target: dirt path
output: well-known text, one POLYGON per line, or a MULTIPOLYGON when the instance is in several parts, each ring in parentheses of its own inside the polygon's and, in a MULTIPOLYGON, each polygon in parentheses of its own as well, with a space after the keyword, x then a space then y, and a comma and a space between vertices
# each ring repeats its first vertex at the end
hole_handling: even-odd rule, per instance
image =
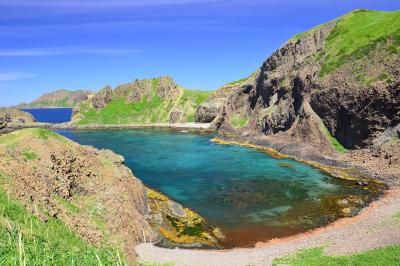
POLYGON ((197 250, 167 249, 156 247, 151 244, 141 244, 136 247, 140 262, 166 263, 171 262, 175 265, 185 265, 189 266, 193 265, 210 266, 228 265, 232 266, 257 265, 271 265, 274 258, 283 257, 302 249, 314 247, 325 246, 326 253, 330 255, 351 254, 389 245, 393 244, 400 243, 400 218, 394 217, 400 214, 400 187, 387 192, 386 195, 363 210, 360 214, 355 217, 341 219, 323 228, 313 230, 313 231, 283 239, 272 240, 266 243, 259 243, 256 248, 246 249, 235 249, 227 251, 211 251, 197 250))

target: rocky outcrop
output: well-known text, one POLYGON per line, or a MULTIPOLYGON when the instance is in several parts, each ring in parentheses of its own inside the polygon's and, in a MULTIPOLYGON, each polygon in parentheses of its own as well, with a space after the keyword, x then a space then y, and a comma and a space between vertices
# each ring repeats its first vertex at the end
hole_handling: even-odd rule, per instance
POLYGON ((200 105, 196 111, 195 118, 197 122, 207 123, 211 123, 222 110, 225 103, 230 97, 230 95, 234 93, 236 87, 228 84, 217 91, 210 96, 205 102, 200 105))
POLYGON ((179 122, 183 112, 181 110, 177 109, 173 111, 170 114, 169 122, 172 123, 177 123, 179 122))
POLYGON ((81 146, 51 131, 43 129, 24 129, 0 136, 0 176, 1 186, 11 196, 23 204, 31 212, 45 222, 51 217, 61 220, 74 232, 89 243, 99 246, 107 245, 119 250, 131 261, 135 259, 134 246, 142 242, 153 242, 170 247, 178 246, 189 247, 216 247, 223 236, 218 228, 210 226, 201 216, 160 194, 145 187, 124 164, 124 158, 109 150, 99 150, 89 146, 81 146))
POLYGON ((72 122, 82 124, 134 124, 165 123, 169 122, 173 123, 194 122, 194 114, 198 106, 211 93, 202 91, 190 90, 185 89, 180 86, 169 76, 159 77, 160 78, 138 80, 117 86, 114 90, 108 86, 95 95, 92 99, 83 103, 74 110, 72 122), (111 104, 113 107, 112 112, 106 111, 102 111, 111 104))
POLYGON ((47 93, 41 96, 37 99, 30 103, 22 103, 15 108, 39 108, 60 107, 74 107, 87 100, 92 97, 95 93, 91 91, 85 90, 79 90, 73 91, 61 89, 50 93, 47 93))
POLYGON ((156 95, 162 99, 166 100, 171 99, 175 99, 179 97, 182 92, 182 90, 171 77, 167 76, 168 77, 162 77, 158 79, 158 84, 157 88, 156 95))
POLYGON ((91 103, 93 107, 97 110, 101 110, 105 108, 112 100, 113 95, 113 91, 111 87, 110 86, 106 86, 98 92, 91 100, 91 103))
POLYGON ((182 90, 171 77, 166 76, 154 79, 135 80, 134 82, 118 85, 115 90, 115 97, 125 98, 127 103, 136 103, 141 101, 145 97, 150 98, 154 95, 162 99, 167 100, 175 99, 181 94, 182 90))
POLYGON ((212 248, 219 247, 219 242, 225 238, 225 237, 219 228, 210 226, 205 219, 195 212, 189 209, 184 207, 178 203, 172 201, 162 194, 148 188, 148 198, 149 214, 147 217, 151 226, 160 232, 161 241, 157 244, 164 247, 205 248, 212 248))
POLYGON ((49 215, 61 220, 76 233, 88 242, 97 245, 106 243, 123 250, 125 255, 131 258, 135 256, 133 247, 140 242, 157 240, 158 236, 147 222, 145 217, 148 213, 146 190, 142 184, 123 163, 124 158, 108 150, 100 150, 87 146, 81 146, 50 131, 41 129, 23 129, 0 137, 0 172, 9 178, 4 186, 7 191, 43 220, 49 215))
POLYGON ((36 120, 31 114, 17 109, 0 109, 0 122, 3 126, 4 127, 8 124, 31 124, 37 121, 36 120))
POLYGON ((352 90, 336 88, 329 88, 319 93, 314 93, 311 98, 311 104, 313 108, 323 119, 328 129, 344 146, 349 148, 364 147, 369 144, 382 132, 388 128, 400 124, 400 84, 385 88, 371 87, 363 89, 362 92, 352 90))
POLYGON ((361 47, 357 50, 335 54, 333 50, 348 38, 346 34, 345 23, 349 20, 376 12, 360 10, 315 28, 290 40, 268 58, 254 77, 234 85, 229 85, 229 93, 226 86, 219 90, 197 109, 196 117, 198 122, 212 122, 215 128, 251 138, 257 138, 281 149, 289 148, 296 154, 305 146, 316 154, 335 156, 338 144, 350 149, 365 147, 372 144, 374 139, 389 127, 397 125, 400 121, 400 73, 398 45, 398 36, 395 32, 370 41, 370 46, 361 47), (233 124, 239 118, 250 120, 239 127, 233 124), (339 31, 341 38, 337 38, 339 31))

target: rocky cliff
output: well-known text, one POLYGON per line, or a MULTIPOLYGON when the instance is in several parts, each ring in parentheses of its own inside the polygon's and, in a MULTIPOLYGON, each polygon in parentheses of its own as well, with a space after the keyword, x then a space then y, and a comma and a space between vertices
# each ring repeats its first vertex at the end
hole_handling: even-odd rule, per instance
MULTIPOLYGON (((219 229, 211 226, 199 215, 162 195, 145 187, 124 164, 124 158, 108 150, 99 150, 89 146, 82 146, 51 131, 43 129, 23 129, 0 136, 0 199, 5 192, 9 197, 23 204, 28 211, 43 221, 60 222, 85 242, 98 247, 111 247, 132 262, 135 258, 134 246, 141 242, 159 242, 167 246, 202 247, 215 247, 223 236, 219 229)), ((0 214, 0 230, 12 230, 6 226, 3 210, 0 214)))
POLYGON ((212 121, 215 129, 257 139, 284 152, 295 154, 313 154, 334 156, 339 152, 343 152, 347 149, 361 148, 372 144, 374 139, 387 129, 400 124, 400 11, 386 12, 362 10, 356 10, 335 20, 293 37, 265 61, 257 72, 249 78, 223 87, 197 108, 196 119, 200 122, 212 121))
POLYGON ((142 184, 123 163, 124 158, 108 150, 99 150, 86 146, 81 146, 50 131, 42 129, 24 129, 0 136, 0 171, 2 175, 7 177, 1 187, 17 200, 25 205, 28 210, 45 221, 50 217, 60 219, 73 231, 89 243, 96 245, 110 244, 116 247, 129 257, 134 258, 133 246, 139 242, 155 240, 157 236, 144 217, 148 214, 146 191, 142 184))
POLYGON ((114 90, 109 86, 103 87, 94 97, 79 105, 74 111, 73 118, 73 122, 79 124, 140 124, 162 122, 168 122, 172 123, 181 122, 194 122, 194 114, 197 108, 211 93, 203 91, 188 90, 181 87, 170 77, 159 77, 161 78, 139 80, 129 83, 117 86, 114 90))
POLYGON ((74 107, 78 105, 82 102, 92 97, 96 93, 92 91, 82 90, 73 91, 61 89, 50 93, 47 93, 41 96, 37 99, 30 103, 23 103, 17 106, 17 108, 38 108, 59 107, 74 107))
POLYGON ((7 109, 0 109, 0 130, 4 128, 8 125, 25 124, 30 124, 36 122, 35 118, 30 114, 26 112, 16 109, 11 109, 5 108, 7 109))

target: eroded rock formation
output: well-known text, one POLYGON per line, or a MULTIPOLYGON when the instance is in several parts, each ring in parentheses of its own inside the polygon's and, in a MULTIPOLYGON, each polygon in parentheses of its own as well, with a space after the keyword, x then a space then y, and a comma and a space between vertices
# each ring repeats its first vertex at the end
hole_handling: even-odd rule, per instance
POLYGON ((323 25, 290 40, 268 58, 257 73, 247 79, 232 85, 225 86, 219 90, 197 109, 196 118, 199 122, 212 122, 216 129, 235 133, 239 135, 262 139, 269 145, 279 149, 289 149, 289 153, 296 154, 302 153, 302 147, 317 154, 334 156, 336 152, 331 142, 335 139, 347 149, 362 148, 372 144, 373 140, 389 127, 393 127, 400 123, 400 71, 397 33, 390 34, 374 41, 372 45, 342 56, 335 64, 328 64, 332 58, 327 56, 333 48, 329 44, 340 27, 341 20, 350 19, 356 16, 362 16, 364 12, 376 12, 359 10, 323 25))

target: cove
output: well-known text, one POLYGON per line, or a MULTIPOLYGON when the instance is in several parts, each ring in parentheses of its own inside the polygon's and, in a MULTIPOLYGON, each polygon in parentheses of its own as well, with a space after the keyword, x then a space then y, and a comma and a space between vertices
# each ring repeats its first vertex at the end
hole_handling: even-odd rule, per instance
POLYGON ((160 191, 181 204, 194 210, 207 219, 211 224, 219 226, 227 238, 221 245, 226 248, 237 247, 249 247, 258 242, 306 231, 326 224, 346 215, 354 214, 368 202, 378 195, 378 191, 359 186, 355 181, 348 181, 332 177, 311 166, 289 159, 276 159, 261 150, 246 147, 217 144, 210 141, 215 135, 208 133, 185 132, 159 129, 137 129, 133 130, 100 130, 94 131, 60 130, 59 133, 81 144, 110 149, 124 156, 126 165, 132 169, 135 175, 142 180, 145 185, 160 191))

